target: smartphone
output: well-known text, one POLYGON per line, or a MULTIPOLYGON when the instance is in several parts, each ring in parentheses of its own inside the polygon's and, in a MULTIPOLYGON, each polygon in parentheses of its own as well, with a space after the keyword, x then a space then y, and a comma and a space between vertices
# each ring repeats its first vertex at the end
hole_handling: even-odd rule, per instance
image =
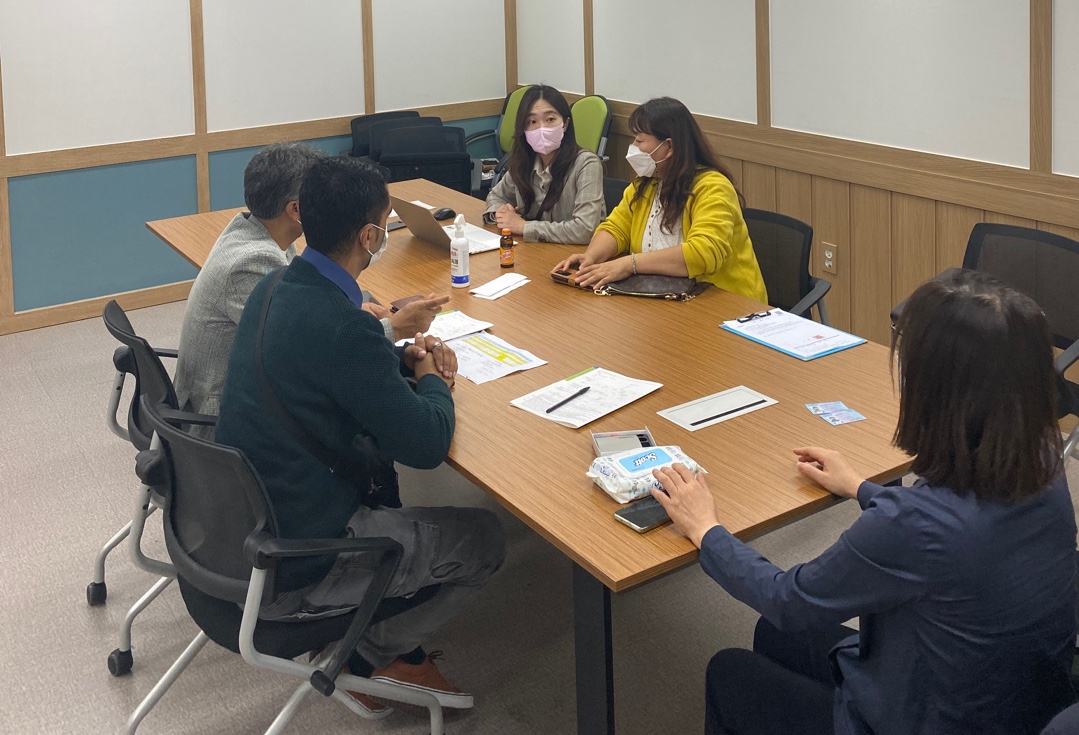
POLYGON ((388 224, 386 228, 386 232, 391 232, 400 229, 407 227, 403 221, 397 221, 388 224))
POLYGON ((420 295, 416 295, 399 299, 392 302, 390 308, 391 313, 395 313, 408 304, 415 301, 420 301, 426 298, 420 295))
POLYGON ((648 497, 632 503, 620 509, 613 514, 616 519, 639 533, 643 533, 670 522, 670 518, 665 510, 654 497, 648 497))

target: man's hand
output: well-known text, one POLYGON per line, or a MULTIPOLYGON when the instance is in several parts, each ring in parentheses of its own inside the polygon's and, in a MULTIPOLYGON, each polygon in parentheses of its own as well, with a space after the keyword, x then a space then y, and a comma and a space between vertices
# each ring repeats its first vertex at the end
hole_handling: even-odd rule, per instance
POLYGON ((438 375, 449 387, 453 387, 458 365, 455 352, 438 338, 417 333, 413 344, 408 345, 405 349, 403 357, 405 363, 413 372, 418 380, 428 374, 438 375))
POLYGON ((438 296, 432 292, 426 299, 411 302, 389 316, 397 340, 408 338, 419 332, 427 332, 434 318, 449 300, 450 296, 438 296))
POLYGON ((494 216, 495 222, 499 230, 506 229, 510 229, 512 234, 522 236, 524 227, 525 221, 511 204, 508 203, 503 205, 494 212, 494 216))
POLYGON ((575 280, 576 285, 583 288, 599 289, 611 282, 619 281, 632 275, 632 261, 630 256, 625 256, 601 263, 585 265, 581 265, 575 280))
POLYGON ((714 500, 707 486, 704 473, 700 472, 695 476, 684 464, 676 463, 672 466, 653 470, 653 476, 662 485, 663 490, 653 490, 652 494, 664 508, 676 527, 699 548, 706 532, 718 524, 714 500))
POLYGON ((373 315, 377 319, 381 320, 390 316, 390 311, 385 307, 379 304, 376 304, 372 302, 364 302, 361 308, 365 311, 373 315))
POLYGON ((858 475, 838 451, 815 447, 795 448, 794 452, 798 459, 797 469, 804 476, 812 480, 830 492, 840 497, 856 499, 858 490, 864 479, 858 475))

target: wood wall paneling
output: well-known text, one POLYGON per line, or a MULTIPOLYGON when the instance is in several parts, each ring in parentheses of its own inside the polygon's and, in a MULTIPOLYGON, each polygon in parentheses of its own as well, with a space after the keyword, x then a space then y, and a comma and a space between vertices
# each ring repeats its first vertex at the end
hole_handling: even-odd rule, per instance
POLYGON ((743 162, 739 159, 732 158, 720 155, 718 157, 721 164, 725 167, 733 179, 733 183, 739 191, 743 191, 743 162))
MULTIPOLYGON (((807 223, 811 223, 813 219, 813 194, 812 177, 808 174, 782 169, 776 169, 776 204, 775 211, 800 220, 807 223)), ((813 257, 819 260, 819 248, 815 238, 813 249, 813 257)))
POLYGON ((593 0, 583 0, 584 28, 584 65, 585 95, 595 94, 594 26, 594 15, 593 0))
POLYGON ((364 80, 365 114, 375 113, 376 107, 374 71, 374 44, 372 0, 362 0, 361 8, 364 80))
POLYGON ((760 164, 745 160, 743 164, 743 175, 742 192, 748 207, 775 211, 776 203, 776 171, 774 167, 760 164))
POLYGON ((813 215, 811 223, 814 227, 814 256, 811 260, 810 272, 831 282, 832 287, 825 299, 831 325, 847 331, 851 326, 850 200, 849 193, 850 185, 846 182, 820 177, 812 177, 812 199, 813 215), (822 273, 819 263, 823 262, 819 256, 826 242, 838 246, 836 265, 839 274, 822 273))
POLYGON ((771 120, 770 37, 769 24, 769 0, 755 0, 756 60, 757 124, 762 127, 771 127, 771 120))
POLYGON ((1030 84, 1029 107, 1030 139, 1030 170, 1049 174, 1052 170, 1052 122, 1053 118, 1052 99, 1053 59, 1053 0, 1030 0, 1030 84))
POLYGON ((1067 237, 1073 240, 1079 241, 1079 229, 1070 227, 1062 226, 1044 222, 1037 222, 1037 229, 1050 232, 1067 237))
MULTIPOLYGON (((192 45, 192 71, 194 116, 196 141, 200 140, 208 131, 205 52, 203 6, 202 0, 190 0, 190 14, 192 45)), ((210 210, 210 177, 208 153, 204 146, 196 145, 196 177, 198 212, 205 212, 210 210)))
POLYGON ((889 313, 896 302, 892 298, 891 252, 892 248, 891 193, 885 190, 857 185, 850 185, 850 243, 847 254, 851 269, 851 320, 850 329, 856 334, 885 345, 890 344, 891 335, 889 313))
POLYGON ((974 225, 984 220, 984 211, 945 202, 936 202, 936 263, 935 268, 938 273, 948 268, 961 266, 970 233, 974 225))
POLYGON ((505 55, 506 93, 508 94, 519 86, 518 73, 516 0, 504 0, 505 44, 505 55))
POLYGON ((892 297, 895 304, 904 299, 920 284, 936 274, 936 252, 935 201, 897 193, 893 193, 891 200, 892 234, 892 297))
POLYGON ((984 216, 984 221, 987 222, 1034 228, 1038 227, 1035 220, 997 212, 989 211, 985 211, 984 216))
POLYGON ((14 313, 14 296, 12 270, 8 185, 7 179, 0 176, 0 329, 5 319, 14 313))

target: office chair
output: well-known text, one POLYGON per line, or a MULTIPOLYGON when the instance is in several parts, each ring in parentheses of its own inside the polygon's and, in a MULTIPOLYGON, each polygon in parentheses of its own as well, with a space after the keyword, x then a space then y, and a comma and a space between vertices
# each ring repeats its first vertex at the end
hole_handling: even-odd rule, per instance
POLYGON ((187 610, 201 631, 129 717, 126 732, 131 734, 209 640, 239 654, 250 665, 303 680, 265 733, 280 733, 312 689, 339 702, 363 718, 376 719, 393 711, 373 713, 346 694, 346 689, 427 708, 433 735, 442 735, 442 711, 435 696, 401 686, 341 673, 369 624, 400 613, 432 598, 440 586, 428 586, 409 599, 383 599, 401 559, 402 547, 390 538, 283 539, 278 536, 278 523, 257 472, 239 450, 200 439, 176 428, 193 418, 166 406, 148 404, 143 398, 143 406, 158 441, 155 448, 139 453, 136 470, 145 485, 168 488, 163 521, 166 548, 178 572, 178 583, 187 610), (358 605, 329 616, 293 621, 259 621, 258 611, 284 591, 276 582, 279 560, 333 556, 343 553, 370 554, 374 578, 358 605), (312 664, 291 659, 314 651, 324 651, 312 664))
POLYGON ((820 322, 829 325, 824 299, 831 286, 829 282, 809 274, 809 265, 813 234, 812 227, 801 221, 785 215, 758 209, 744 209, 743 214, 767 290, 770 305, 796 315, 811 318, 812 307, 816 305, 820 322))
POLYGON ((473 192, 476 167, 465 148, 464 129, 456 127, 433 127, 406 127, 387 130, 383 141, 379 164, 390 173, 388 179, 392 182, 423 178, 467 194, 473 192))
MULTIPOLYGON (((977 223, 972 229, 965 252, 962 267, 987 273, 1032 298, 1046 314, 1055 346, 1063 351, 1053 361, 1058 380, 1058 417, 1079 416, 1079 385, 1066 377, 1065 372, 1079 360, 1079 300, 1076 296, 1079 279, 1079 242, 1057 234, 1019 226, 990 223, 977 223)), ((1065 459, 1073 454, 1079 442, 1079 425, 1066 438, 1062 455, 1065 459)), ((896 323, 905 305, 905 299, 891 311, 892 325, 896 323)), ((935 277, 939 278, 956 270, 949 269, 935 277)))
POLYGON ((502 110, 495 128, 476 132, 466 137, 466 146, 488 138, 493 138, 498 148, 500 161, 500 167, 513 144, 513 133, 521 99, 525 93, 532 85, 524 85, 510 93, 505 97, 502 110))
MULTIPOLYGON (((176 357, 176 350, 154 350, 147 341, 136 334, 126 314, 116 301, 112 299, 103 310, 103 320, 108 331, 123 345, 114 352, 113 359, 117 372, 110 398, 107 420, 110 430, 131 443, 139 451, 153 448, 155 441, 145 413, 140 408, 142 398, 176 408, 176 399, 171 380, 159 357, 176 357), (119 427, 116 416, 125 380, 129 374, 134 378, 133 394, 127 417, 127 429, 119 427)), ((94 570, 94 580, 87 586, 87 601, 92 606, 104 604, 108 595, 104 577, 104 566, 107 555, 126 538, 130 537, 130 553, 136 566, 160 578, 130 609, 121 627, 118 648, 111 652, 107 661, 110 674, 117 676, 129 673, 133 664, 131 649, 131 630, 134 620, 171 582, 175 575, 172 565, 146 556, 140 546, 146 518, 165 505, 160 489, 143 483, 137 492, 136 505, 132 519, 112 537, 96 556, 94 570)), ((197 416, 191 422, 209 425, 215 422, 215 417, 197 416)))
POLYGON ((617 178, 605 177, 603 181, 603 192, 607 214, 610 215, 613 210, 622 200, 626 189, 631 183, 617 178))
POLYGON ((408 117, 410 118, 386 120, 374 123, 369 128, 370 143, 369 158, 375 162, 380 162, 385 136, 389 130, 405 127, 439 127, 443 125, 441 118, 437 117, 408 117))
POLYGON ((612 114, 608 101, 604 97, 597 95, 592 95, 581 98, 571 106, 571 114, 574 126, 576 141, 580 146, 597 154, 602 160, 606 161, 605 150, 612 118, 612 114))
POLYGON ((350 122, 352 141, 352 147, 346 154, 352 157, 364 157, 369 155, 370 149, 370 141, 369 132, 370 126, 376 123, 394 119, 415 118, 419 117, 419 112, 412 110, 375 113, 354 118, 350 122))

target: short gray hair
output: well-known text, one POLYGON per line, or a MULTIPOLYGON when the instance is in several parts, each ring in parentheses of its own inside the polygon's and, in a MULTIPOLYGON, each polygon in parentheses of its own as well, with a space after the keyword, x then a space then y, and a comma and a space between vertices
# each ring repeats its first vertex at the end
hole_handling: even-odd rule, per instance
POLYGON ((304 143, 290 142, 279 142, 265 147, 254 156, 246 167, 244 175, 244 198, 247 209, 256 217, 263 220, 273 219, 281 214, 289 202, 298 200, 303 179, 313 163, 326 155, 322 151, 304 143))

